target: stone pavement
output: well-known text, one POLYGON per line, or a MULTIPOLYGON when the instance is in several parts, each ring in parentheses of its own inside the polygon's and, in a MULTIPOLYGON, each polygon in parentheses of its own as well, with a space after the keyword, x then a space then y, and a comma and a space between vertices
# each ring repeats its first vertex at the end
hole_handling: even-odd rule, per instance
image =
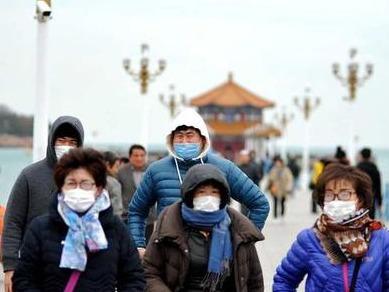
MULTIPOLYGON (((298 191, 295 195, 288 198, 286 202, 286 207, 285 216, 282 221, 281 219, 274 220, 272 212, 272 209, 270 213, 263 232, 266 240, 256 244, 263 271, 265 286, 265 291, 271 291, 273 277, 277 267, 286 254, 297 235, 301 230, 312 226, 318 215, 311 215, 310 210, 310 192, 306 192, 298 191)), ((304 284, 301 283, 298 291, 304 291, 304 284)), ((273 200, 269 197, 269 202, 272 207, 273 200)))

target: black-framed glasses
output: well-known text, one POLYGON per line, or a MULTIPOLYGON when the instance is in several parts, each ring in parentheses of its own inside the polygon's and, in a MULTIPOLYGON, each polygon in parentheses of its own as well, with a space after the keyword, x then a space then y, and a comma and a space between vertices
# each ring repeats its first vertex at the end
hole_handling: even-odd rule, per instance
POLYGON ((78 185, 81 189, 86 190, 92 190, 95 185, 95 183, 94 182, 85 180, 79 183, 78 183, 74 181, 68 181, 64 183, 64 187, 67 189, 76 189, 78 185))
POLYGON ((346 201, 350 200, 351 196, 356 192, 352 190, 343 190, 337 193, 327 190, 324 195, 324 201, 327 202, 332 201, 336 198, 338 198, 338 200, 345 201, 346 201))

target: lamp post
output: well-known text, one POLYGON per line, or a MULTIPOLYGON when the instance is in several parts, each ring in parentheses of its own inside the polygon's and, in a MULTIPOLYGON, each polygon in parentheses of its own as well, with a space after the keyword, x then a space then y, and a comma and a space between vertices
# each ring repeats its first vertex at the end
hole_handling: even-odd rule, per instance
POLYGON ((309 121, 311 116, 313 112, 320 104, 320 98, 316 97, 314 100, 310 94, 310 89, 306 87, 305 92, 305 96, 301 98, 295 97, 294 102, 298 109, 302 112, 304 120, 304 142, 303 146, 302 167, 302 174, 301 181, 303 190, 307 190, 309 181, 309 160, 310 154, 309 156, 310 140, 310 128, 309 121))
POLYGON ((172 118, 174 118, 177 113, 177 109, 181 106, 186 105, 187 103, 185 95, 183 94, 180 95, 180 99, 177 97, 174 91, 175 89, 174 85, 171 84, 169 87, 169 94, 167 100, 165 100, 165 96, 163 94, 159 94, 160 102, 169 109, 171 119, 172 118))
MULTIPOLYGON (((149 85, 151 82, 155 81, 156 77, 162 74, 166 67, 166 61, 161 58, 158 62, 158 69, 154 72, 150 72, 149 67, 149 59, 147 55, 150 47, 146 44, 141 44, 141 54, 140 67, 139 72, 136 72, 131 69, 131 59, 123 59, 123 66, 126 72, 132 77, 134 81, 140 83, 141 94, 145 95, 148 91, 149 85)), ((149 125, 149 115, 151 106, 149 98, 145 98, 144 101, 143 117, 141 133, 140 138, 140 142, 147 150, 148 139, 149 125)))
POLYGON ((149 86, 149 83, 155 81, 156 77, 162 74, 166 67, 166 61, 161 58, 158 62, 158 69, 154 72, 150 72, 149 67, 149 58, 146 56, 149 50, 149 46, 146 44, 141 44, 141 52, 142 56, 140 62, 140 68, 139 72, 134 72, 131 68, 131 59, 123 59, 123 66, 126 72, 132 77, 134 81, 139 82, 141 87, 141 94, 146 94, 149 86))
POLYGON ((350 62, 347 67, 347 76, 343 77, 340 73, 340 67, 339 63, 333 63, 332 69, 334 76, 340 81, 342 85, 348 88, 349 95, 346 97, 344 97, 344 100, 349 101, 349 153, 349 157, 352 164, 354 164, 355 160, 355 152, 356 136, 354 126, 354 111, 356 98, 357 88, 362 86, 373 74, 373 64, 369 63, 365 64, 365 71, 364 75, 360 77, 358 73, 359 69, 359 64, 354 60, 357 54, 357 50, 353 47, 350 51, 350 62))
POLYGON ((33 124, 33 162, 43 159, 45 157, 47 145, 49 121, 48 114, 48 88, 47 84, 48 58, 48 22, 51 18, 51 0, 38 0, 36 3, 36 14, 35 19, 37 19, 36 59, 36 91, 35 106, 33 124))
POLYGON ((276 113, 274 117, 278 125, 280 126, 282 134, 281 141, 281 156, 285 161, 286 157, 286 142, 287 128, 290 123, 294 118, 294 115, 291 113, 287 114, 285 107, 283 107, 281 113, 276 113))

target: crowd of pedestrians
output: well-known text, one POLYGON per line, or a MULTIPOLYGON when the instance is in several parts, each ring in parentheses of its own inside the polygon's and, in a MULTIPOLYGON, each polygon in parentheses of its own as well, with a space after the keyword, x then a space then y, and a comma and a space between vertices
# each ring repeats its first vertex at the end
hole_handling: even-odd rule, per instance
MULTIPOLYGON (((83 126, 77 118, 66 116, 58 118, 52 125, 49 136, 46 158, 27 167, 21 172, 12 189, 6 209, 2 246, 5 291, 186 291, 191 292, 264 291, 264 279, 255 243, 266 239, 266 229, 262 233, 270 208, 268 198, 272 198, 273 218, 283 218, 286 212, 286 201, 299 187, 300 168, 296 157, 289 156, 286 162, 283 157, 266 155, 262 161, 256 161, 254 152, 242 149, 235 163, 211 151, 211 142, 207 126, 199 114, 191 109, 185 109, 175 117, 166 136, 166 148, 168 155, 148 164, 146 148, 138 144, 132 145, 125 159, 110 151, 101 153, 96 150, 83 147, 83 126), (241 213, 230 206, 232 199, 241 204, 241 213), (267 195, 260 190, 260 185, 264 185, 267 195)), ((366 148, 361 151, 357 167, 350 166, 345 150, 338 147, 333 159, 321 158, 314 162, 310 187, 312 191, 312 211, 322 210, 313 227, 302 231, 274 273, 273 291, 295 291, 306 275, 306 291, 389 291, 389 234, 380 222, 374 219, 376 210, 382 206, 380 172, 372 160, 371 150, 366 148)))

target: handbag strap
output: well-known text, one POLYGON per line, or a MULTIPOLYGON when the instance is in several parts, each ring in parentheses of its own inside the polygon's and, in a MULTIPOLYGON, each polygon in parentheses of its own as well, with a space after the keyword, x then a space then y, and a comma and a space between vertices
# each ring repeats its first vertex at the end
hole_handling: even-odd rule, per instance
POLYGON ((76 285, 78 281, 81 274, 81 272, 77 270, 74 270, 71 275, 69 279, 65 288, 64 292, 73 292, 76 285))
POLYGON ((349 291, 352 292, 356 291, 355 290, 356 282, 358 274, 361 264, 362 260, 361 258, 357 258, 356 261, 352 277, 350 289, 349 291))

